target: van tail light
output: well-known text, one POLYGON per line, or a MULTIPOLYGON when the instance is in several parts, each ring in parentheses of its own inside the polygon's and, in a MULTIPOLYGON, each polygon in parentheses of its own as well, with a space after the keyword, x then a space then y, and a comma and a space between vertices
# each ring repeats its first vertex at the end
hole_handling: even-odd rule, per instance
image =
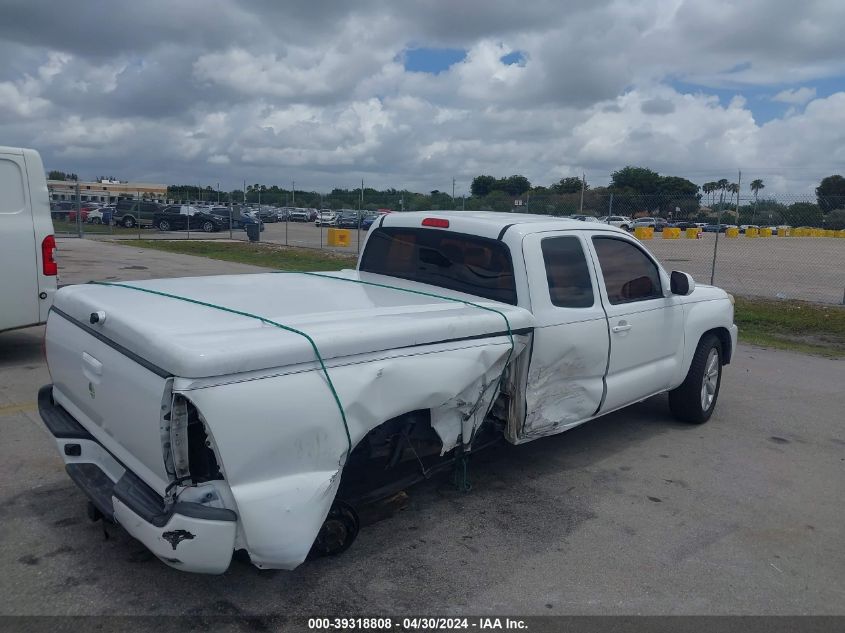
POLYGON ((426 218, 422 220, 422 226, 425 226, 439 228, 449 228, 450 223, 448 219, 436 218, 426 218))
POLYGON ((41 245, 42 251, 43 273, 46 276, 56 276, 58 272, 58 267, 55 258, 56 243, 53 235, 49 235, 44 238, 41 245))

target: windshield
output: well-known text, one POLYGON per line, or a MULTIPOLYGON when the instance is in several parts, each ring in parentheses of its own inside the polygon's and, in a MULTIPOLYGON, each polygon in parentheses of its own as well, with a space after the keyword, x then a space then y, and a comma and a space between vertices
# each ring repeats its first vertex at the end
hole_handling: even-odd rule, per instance
POLYGON ((516 304, 516 294, 512 262, 508 247, 501 241, 437 229, 421 229, 392 227, 376 229, 368 238, 359 270, 407 279, 467 293, 510 304, 516 304))

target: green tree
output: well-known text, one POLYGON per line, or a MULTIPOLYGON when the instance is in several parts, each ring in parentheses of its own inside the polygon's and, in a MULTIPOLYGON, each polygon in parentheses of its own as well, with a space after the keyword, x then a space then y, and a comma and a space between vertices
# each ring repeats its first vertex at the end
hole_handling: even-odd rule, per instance
POLYGON ((802 226, 818 227, 822 226, 824 216, 819 206, 815 204, 804 202, 790 204, 783 212, 783 219, 785 223, 793 227, 802 226))
MULTIPOLYGON (((577 193, 581 191, 582 185, 582 179, 577 177, 566 177, 559 180, 559 182, 552 185, 551 189, 557 193, 564 194, 577 193)), ((584 185, 585 189, 589 186, 584 185)))
POLYGON ((530 190, 531 185, 530 182, 525 176, 519 175, 513 175, 511 176, 500 180, 497 188, 504 191, 511 196, 519 196, 530 190))
POLYGON ((657 193, 660 185, 661 178, 659 174, 650 169, 646 168, 631 166, 627 166, 611 174, 611 178, 610 189, 616 191, 643 194, 650 194, 657 193))
POLYGON ((474 178, 471 184, 471 193, 473 196, 482 197, 486 196, 496 188, 497 181, 494 177, 486 175, 481 175, 474 178))
POLYGON ((834 230, 845 230, 845 209, 834 209, 828 213, 825 219, 825 224, 826 228, 834 230))
POLYGON ((845 208, 845 178, 840 175, 832 175, 822 179, 819 186, 816 189, 816 193, 818 204, 824 214, 834 209, 841 208, 845 208))

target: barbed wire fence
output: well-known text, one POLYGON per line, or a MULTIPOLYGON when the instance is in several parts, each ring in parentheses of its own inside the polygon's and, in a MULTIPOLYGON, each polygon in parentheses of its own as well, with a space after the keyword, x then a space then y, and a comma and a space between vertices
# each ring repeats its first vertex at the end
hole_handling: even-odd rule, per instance
MULTIPOLYGON (((519 198, 503 197, 494 201, 472 198, 442 200, 441 209, 478 209, 537 214, 558 217, 584 216, 589 220, 607 222, 631 231, 668 269, 688 272, 700 283, 713 283, 737 295, 782 299, 795 299, 832 304, 845 304, 845 197, 775 194, 741 195, 722 190, 700 195, 647 195, 588 190, 576 193, 535 192, 519 198)), ((374 213, 362 199, 341 227, 338 215, 321 222, 318 208, 297 209, 256 203, 249 207, 232 202, 217 204, 215 200, 178 200, 181 205, 203 205, 224 220, 221 226, 211 226, 188 214, 182 227, 156 225, 155 215, 142 213, 130 226, 81 201, 78 193, 70 208, 54 208, 53 219, 57 235, 113 239, 249 240, 246 228, 250 216, 259 218, 263 227, 258 240, 271 244, 331 250, 352 255, 360 251, 368 226, 363 220, 374 213)), ((141 192, 131 198, 144 201, 141 192)))

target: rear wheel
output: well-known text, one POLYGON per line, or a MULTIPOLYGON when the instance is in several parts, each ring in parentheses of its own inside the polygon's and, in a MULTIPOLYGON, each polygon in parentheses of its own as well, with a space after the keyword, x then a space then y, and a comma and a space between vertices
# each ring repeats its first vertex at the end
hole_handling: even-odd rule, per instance
POLYGON ((202 230, 205 232, 213 232, 215 229, 214 224, 210 221, 205 221, 202 225, 202 230))
POLYGON ((683 383, 675 389, 669 392, 669 405, 674 416, 682 421, 698 424, 708 421, 716 405, 719 393, 722 373, 722 351, 721 344, 717 336, 710 334, 702 338, 695 353, 688 373, 683 383))
POLYGON ((309 557, 330 556, 340 554, 350 547, 357 536, 360 528, 359 518, 353 507, 344 501, 336 500, 332 506, 312 546, 309 557))
POLYGON ((123 218, 122 223, 125 228, 130 229, 134 227, 135 225, 135 219, 131 216, 127 216, 123 218))

